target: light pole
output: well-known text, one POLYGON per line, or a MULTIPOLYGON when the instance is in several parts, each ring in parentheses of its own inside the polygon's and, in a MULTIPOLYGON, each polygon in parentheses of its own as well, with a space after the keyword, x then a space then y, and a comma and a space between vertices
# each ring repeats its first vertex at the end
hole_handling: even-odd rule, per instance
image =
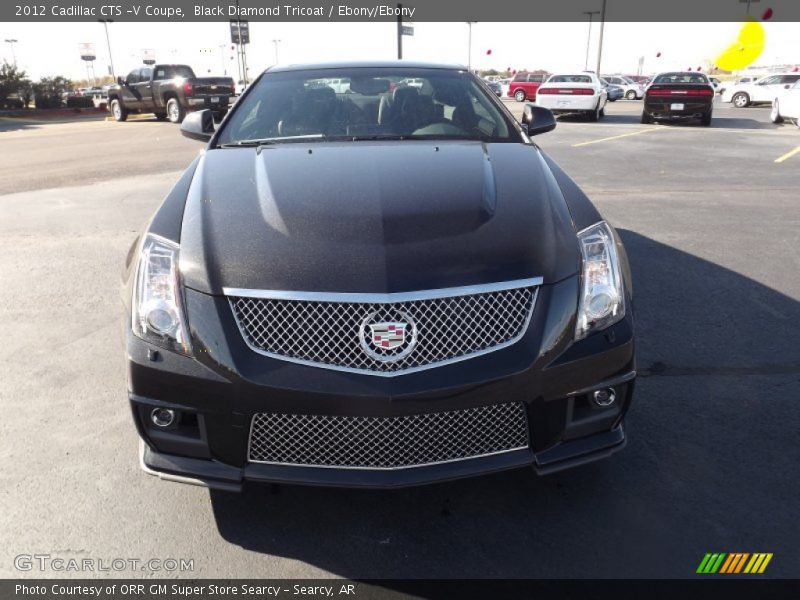
POLYGON ((114 21, 110 19, 101 19, 97 20, 104 25, 105 32, 107 41, 107 46, 111 71, 112 78, 116 81, 115 68, 114 70, 113 60, 110 43, 110 39, 108 30, 107 25, 114 21))
POLYGON ((607 0, 602 0, 600 15, 600 28, 599 41, 597 61, 597 67, 596 74, 599 78, 601 71, 601 64, 602 52, 604 29, 606 13, 606 4, 607 0))
POLYGON ((468 29, 468 69, 471 73, 471 58, 472 36, 472 25, 478 22, 473 22, 467 21, 468 29))
POLYGON ((223 75, 227 77, 227 71, 225 57, 225 49, 227 45, 228 44, 219 44, 218 46, 220 50, 221 62, 222 62, 223 70, 223 75))
POLYGON ((17 67, 17 63, 15 54, 14 49, 14 44, 18 42, 18 40, 16 39, 5 39, 4 41, 10 45, 13 63, 15 68, 17 67))
POLYGON ((592 27, 593 16, 600 14, 600 11, 584 11, 583 14, 588 15, 589 29, 588 27, 587 44, 586 51, 585 66, 584 70, 588 71, 588 64, 590 48, 590 44, 592 27))
POLYGON ((272 42, 274 44, 275 60, 275 64, 279 64, 279 53, 278 48, 279 42, 280 44, 282 40, 278 39, 273 39, 272 42))
POLYGON ((739 0, 740 3, 742 3, 746 4, 746 14, 749 15, 750 13, 751 3, 758 3, 761 1, 759 0, 739 0))

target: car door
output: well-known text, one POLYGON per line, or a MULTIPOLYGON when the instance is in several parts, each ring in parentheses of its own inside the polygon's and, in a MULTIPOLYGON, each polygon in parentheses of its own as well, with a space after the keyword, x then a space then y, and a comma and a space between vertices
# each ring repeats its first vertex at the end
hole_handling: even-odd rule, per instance
POLYGON ((753 92, 752 102, 772 102, 779 92, 781 76, 770 76, 758 81, 757 83, 752 86, 753 92))
POLYGON ((781 103, 781 107, 780 111, 782 115, 788 116, 795 119, 800 119, 800 79, 798 79, 792 88, 786 91, 780 98, 781 103))
POLYGON ((141 68, 139 71, 139 81, 137 84, 137 88, 142 110, 151 110, 154 108, 153 103, 153 97, 152 76, 153 72, 151 68, 141 68))
POLYGON ((141 102, 138 89, 140 69, 135 69, 127 75, 121 88, 121 92, 123 103, 126 109, 133 110, 139 110, 141 107, 141 102))

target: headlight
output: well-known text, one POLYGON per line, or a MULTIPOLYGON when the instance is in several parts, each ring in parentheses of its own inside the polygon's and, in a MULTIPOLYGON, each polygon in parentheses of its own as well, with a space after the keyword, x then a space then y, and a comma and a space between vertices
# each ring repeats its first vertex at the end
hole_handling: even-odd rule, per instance
POLYGON ((173 242, 151 234, 145 238, 139 259, 134 289, 132 312, 132 330, 138 337, 171 350, 185 354, 190 354, 190 350, 183 312, 179 283, 178 264, 179 246, 173 242))
POLYGON ((575 337, 577 340, 585 338, 590 332, 602 329, 621 320, 625 313, 625 305, 622 281, 614 238, 611 228, 604 222, 600 222, 578 233, 578 237, 583 261, 581 291, 575 337))

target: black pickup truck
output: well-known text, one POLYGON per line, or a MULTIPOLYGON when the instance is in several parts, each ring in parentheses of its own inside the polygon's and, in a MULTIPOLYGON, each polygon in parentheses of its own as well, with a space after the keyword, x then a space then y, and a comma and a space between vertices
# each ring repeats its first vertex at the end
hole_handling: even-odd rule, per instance
POLYGON ((108 89, 108 108, 115 120, 124 121, 130 113, 154 113, 159 120, 168 119, 174 123, 180 123, 188 111, 203 109, 211 109, 218 120, 228 111, 230 97, 235 95, 235 84, 233 79, 228 77, 211 77, 197 78, 191 68, 186 65, 157 64, 152 67, 143 67, 132 70, 125 78, 119 77, 116 85, 108 89))

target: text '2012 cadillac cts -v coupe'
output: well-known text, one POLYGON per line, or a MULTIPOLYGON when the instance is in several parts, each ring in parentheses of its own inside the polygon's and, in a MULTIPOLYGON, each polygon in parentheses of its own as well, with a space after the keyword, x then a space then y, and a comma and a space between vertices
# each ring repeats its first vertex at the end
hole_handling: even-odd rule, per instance
POLYGON ((246 481, 388 487, 426 483, 526 466, 544 474, 604 457, 625 446, 623 418, 631 402, 635 375, 630 271, 621 240, 577 186, 529 137, 556 127, 550 111, 527 104, 521 126, 480 80, 463 68, 409 63, 355 63, 270 68, 248 89, 216 131, 208 110, 187 116, 182 133, 209 143, 176 184, 133 246, 128 257, 125 288, 129 401, 142 442, 140 462, 144 470, 164 478, 236 490, 246 481))

